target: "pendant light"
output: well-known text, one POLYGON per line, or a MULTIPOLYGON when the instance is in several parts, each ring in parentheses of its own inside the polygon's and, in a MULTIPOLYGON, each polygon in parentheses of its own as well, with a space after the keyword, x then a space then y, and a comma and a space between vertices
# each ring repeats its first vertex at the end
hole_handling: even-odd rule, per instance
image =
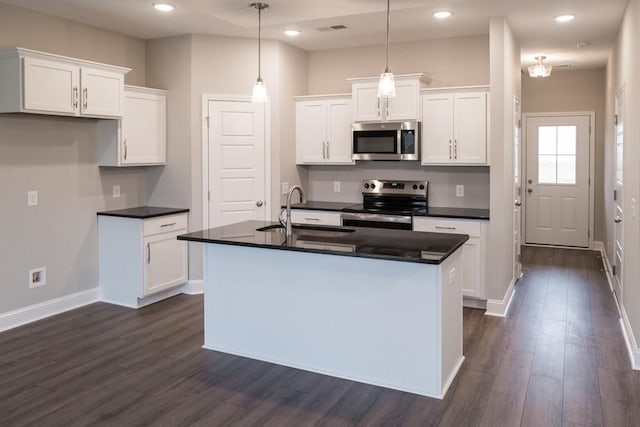
POLYGON ((547 58, 544 56, 538 56, 534 58, 538 61, 536 64, 528 67, 528 71, 531 78, 544 78, 550 76, 552 70, 552 66, 543 64, 543 60, 547 58))
POLYGON ((266 88, 263 81, 261 77, 261 14, 262 10, 267 8, 270 6, 266 3, 257 2, 249 5, 258 10, 258 76, 255 84, 253 88, 252 97, 252 102, 259 103, 263 103, 267 102, 267 93, 266 88))
POLYGON ((388 98, 395 97, 396 95, 394 76, 389 70, 388 63, 389 65, 389 38, 390 16, 390 0, 387 0, 387 12, 386 35, 386 63, 384 72, 380 76, 380 78, 377 97, 382 98, 388 98))

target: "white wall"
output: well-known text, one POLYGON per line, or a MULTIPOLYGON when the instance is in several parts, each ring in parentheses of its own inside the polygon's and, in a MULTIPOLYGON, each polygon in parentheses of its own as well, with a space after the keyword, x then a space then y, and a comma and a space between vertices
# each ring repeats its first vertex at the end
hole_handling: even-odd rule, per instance
POLYGON ((584 70, 553 70, 551 77, 541 79, 531 78, 525 74, 522 81, 522 113, 595 111, 595 160, 594 189, 595 221, 594 240, 603 241, 605 233, 604 212, 604 153, 606 86, 606 68, 584 70))
POLYGON ((511 292, 510 286, 513 282, 513 193, 514 183, 513 170, 514 113, 513 108, 515 96, 521 97, 520 49, 505 18, 492 18, 490 24, 490 36, 491 92, 490 110, 491 118, 490 131, 491 135, 490 148, 491 163, 490 172, 490 202, 491 216, 488 233, 487 264, 492 267, 487 271, 486 284, 488 298, 494 302, 493 307, 489 304, 487 308, 496 311, 504 309, 511 292))
MULTIPOLYGON (((640 122, 638 118, 640 114, 640 0, 630 0, 617 39, 615 49, 609 59, 607 69, 607 106, 605 130, 605 180, 604 187, 605 219, 605 243, 608 259, 614 261, 613 240, 613 194, 615 174, 615 129, 613 119, 615 111, 615 99, 617 91, 624 87, 625 98, 624 127, 624 154, 623 173, 624 191, 622 195, 624 206, 624 237, 623 288, 622 308, 628 318, 635 344, 640 342, 640 269, 640 228, 637 211, 640 198, 640 122), (632 215, 632 200, 636 202, 636 216, 632 215)), ((636 364, 640 355, 640 350, 636 347, 636 364)))
MULTIPOLYGON (((0 213, 0 293, 0 314, 93 288, 98 287, 97 211, 145 204, 145 181, 143 168, 123 169, 97 167, 97 120, 22 114, 18 115, 0 115, 0 195, 2 209, 0 213), (47 285, 41 288, 28 289, 28 269, 47 266, 47 285), (31 190, 39 190, 39 206, 26 207, 26 193, 31 190), (113 184, 121 185, 122 198, 111 198, 113 184)), ((145 85, 145 42, 88 26, 10 6, 0 4, 0 45, 21 47, 134 68, 126 77, 127 84, 145 85)))

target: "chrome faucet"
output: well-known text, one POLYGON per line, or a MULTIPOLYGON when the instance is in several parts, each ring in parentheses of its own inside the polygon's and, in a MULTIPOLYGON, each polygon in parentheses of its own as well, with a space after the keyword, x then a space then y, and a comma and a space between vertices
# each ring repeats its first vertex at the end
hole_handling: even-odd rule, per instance
POLYGON ((290 188, 286 198, 286 215, 285 232, 287 237, 291 236, 292 232, 291 215, 291 199, 293 194, 295 190, 298 190, 300 197, 300 204, 305 202, 303 190, 301 186, 297 185, 290 186, 290 188))

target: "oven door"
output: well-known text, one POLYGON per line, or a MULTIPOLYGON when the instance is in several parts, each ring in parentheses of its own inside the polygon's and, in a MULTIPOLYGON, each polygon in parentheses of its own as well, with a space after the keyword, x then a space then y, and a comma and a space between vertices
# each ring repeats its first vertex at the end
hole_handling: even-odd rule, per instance
POLYGON ((352 158, 355 160, 398 160, 401 158, 400 149, 400 142, 399 131, 395 129, 388 129, 384 130, 353 130, 353 151, 352 158))
POLYGON ((342 225, 347 226, 376 228, 397 229, 412 230, 412 217, 403 215, 390 215, 363 213, 342 213, 341 217, 342 225))

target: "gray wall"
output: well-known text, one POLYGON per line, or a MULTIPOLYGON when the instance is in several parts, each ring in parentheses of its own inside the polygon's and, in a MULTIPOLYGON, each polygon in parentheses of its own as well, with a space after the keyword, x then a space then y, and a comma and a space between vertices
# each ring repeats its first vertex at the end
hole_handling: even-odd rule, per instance
MULTIPOLYGON (((606 83, 606 68, 588 70, 554 70, 549 78, 537 79, 524 75, 522 83, 522 113, 595 111, 595 177, 594 189, 595 221, 594 240, 603 242, 604 236, 604 155, 606 83)), ((525 147, 522 152, 526 152, 525 147)))
MULTIPOLYGON (((26 115, 0 115, 0 198, 1 202, 0 219, 0 293, 0 314, 98 286, 96 211, 145 204, 144 170, 99 168, 96 163, 97 120, 26 115), (47 286, 40 288, 28 289, 28 269, 47 266, 47 286), (39 191, 39 206, 26 207, 26 193, 31 190, 39 191), (114 200, 111 196, 113 184, 121 185, 121 198, 114 200)), ((145 42, 54 17, 0 4, 0 46, 17 46, 133 68, 126 78, 128 84, 145 85, 145 42)))

